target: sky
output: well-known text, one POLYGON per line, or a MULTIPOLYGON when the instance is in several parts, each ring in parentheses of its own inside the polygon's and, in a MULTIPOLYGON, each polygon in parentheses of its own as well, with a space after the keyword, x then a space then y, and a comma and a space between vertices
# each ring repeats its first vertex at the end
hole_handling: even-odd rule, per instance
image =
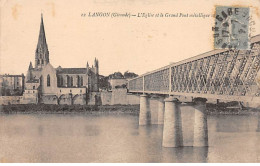
POLYGON ((99 60, 100 74, 107 75, 118 71, 123 72, 128 71, 140 74, 160 68, 173 62, 177 62, 214 49, 213 44, 213 35, 212 28, 216 19, 212 16, 217 5, 226 6, 237 6, 250 7, 252 19, 255 23, 252 27, 252 36, 260 34, 260 0, 254 0, 250 1, 246 0, 196 0, 198 1, 187 0, 87 0, 0 0, 1 9, 0 30, 0 73, 18 74, 26 73, 31 60, 34 65, 35 52, 40 28, 41 12, 43 17, 47 42, 49 50, 50 62, 54 67, 65 67, 78 68, 85 67, 88 61, 90 65, 94 64, 95 57, 99 60), (162 13, 164 17, 154 17, 149 18, 141 17, 117 17, 113 18, 109 17, 88 17, 89 11, 91 14, 95 12, 126 13, 130 13, 134 15, 138 15, 138 13, 149 13, 153 14, 162 13), (197 17, 165 17, 166 12, 167 13, 175 14, 180 13, 183 15, 188 14, 201 13, 211 15, 207 18, 197 17), (87 14, 83 18, 82 14, 87 14))

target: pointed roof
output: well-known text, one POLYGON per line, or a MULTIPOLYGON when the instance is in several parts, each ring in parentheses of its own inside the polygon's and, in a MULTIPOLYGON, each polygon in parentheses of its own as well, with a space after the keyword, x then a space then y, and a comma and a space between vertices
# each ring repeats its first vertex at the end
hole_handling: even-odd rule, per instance
POLYGON ((99 63, 98 59, 95 58, 95 67, 98 67, 98 63, 99 63))
POLYGON ((33 62, 30 62, 29 67, 29 69, 32 69, 33 68, 32 63, 33 62))
POLYGON ((42 50, 48 51, 48 49, 46 39, 43 20, 43 16, 41 13, 41 19, 40 30, 38 40, 37 48, 36 50, 38 50, 40 48, 42 48, 42 50))

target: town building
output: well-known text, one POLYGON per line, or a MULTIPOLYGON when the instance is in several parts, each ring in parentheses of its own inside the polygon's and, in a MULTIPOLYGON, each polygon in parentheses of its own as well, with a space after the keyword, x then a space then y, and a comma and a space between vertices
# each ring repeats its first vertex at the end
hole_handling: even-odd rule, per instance
POLYGON ((49 58, 49 52, 47 43, 46 38, 44 26, 43 17, 41 16, 40 30, 39 34, 38 41, 35 53, 35 61, 34 65, 30 62, 27 73, 25 79, 25 89, 23 95, 23 104, 33 103, 56 104, 82 104, 80 105, 88 104, 92 99, 96 100, 99 89, 99 62, 95 57, 94 66, 90 67, 87 61, 86 68, 62 68, 61 66, 54 68, 51 64, 49 58))
POLYGON ((0 75, 0 96, 21 96, 23 93, 24 86, 24 82, 25 76, 23 74, 19 75, 15 75, 3 74, 5 75, 0 75))
MULTIPOLYGON (((3 93, 0 97, 0 105, 17 104, 36 104, 40 103, 47 104, 72 105, 76 104, 85 105, 98 105, 135 104, 139 104, 139 97, 127 93, 127 78, 119 72, 114 73, 107 78, 99 75, 99 62, 95 57, 94 63, 91 68, 87 61, 85 68, 64 68, 60 66, 56 67, 56 68, 51 65, 49 52, 44 27, 43 17, 41 16, 40 30, 38 40, 37 47, 36 45, 34 64, 30 61, 26 75, 2 75, 0 78, 0 85, 6 88, 1 88, 3 93), (104 84, 103 91, 99 91, 100 84, 104 84), (10 94, 8 97, 6 89, 9 89, 10 94), (19 94, 12 92, 16 92, 19 88, 19 94)), ((130 78, 136 75, 132 73, 127 72, 124 74, 130 78)))
POLYGON ((110 85, 112 89, 119 88, 126 88, 127 82, 128 81, 124 78, 110 78, 109 81, 110 85))

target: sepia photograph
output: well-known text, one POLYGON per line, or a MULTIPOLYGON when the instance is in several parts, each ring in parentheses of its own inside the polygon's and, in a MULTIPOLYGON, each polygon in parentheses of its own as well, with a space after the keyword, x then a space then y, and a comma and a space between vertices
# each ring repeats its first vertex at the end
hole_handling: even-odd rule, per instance
POLYGON ((260 163, 260 0, 195 0, 44 0, 0 0, 0 165, 7 163, 178 163, 260 163))

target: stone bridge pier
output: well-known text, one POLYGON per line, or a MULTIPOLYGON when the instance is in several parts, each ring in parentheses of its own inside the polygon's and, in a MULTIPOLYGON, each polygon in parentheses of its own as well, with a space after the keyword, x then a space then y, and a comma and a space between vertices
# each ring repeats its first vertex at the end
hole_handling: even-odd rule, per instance
POLYGON ((164 118, 165 104, 164 99, 166 98, 162 95, 159 95, 151 97, 151 96, 144 94, 142 95, 140 95, 140 106, 139 121, 139 125, 157 124, 163 124, 164 122, 164 118), (155 100, 156 104, 156 109, 155 107, 156 114, 154 113, 153 115, 151 112, 151 100, 155 100), (152 122, 152 118, 157 119, 156 122, 152 122), (151 117, 153 116, 158 116, 156 117, 151 117))
POLYGON ((208 146, 208 133, 207 118, 206 107, 206 103, 207 99, 203 98, 195 98, 194 101, 194 115, 195 113, 194 122, 194 139, 193 146, 208 146))
POLYGON ((183 146, 182 124, 182 122, 180 106, 181 103, 175 98, 171 96, 163 101, 165 101, 165 110, 164 119, 163 136, 163 140, 162 145, 165 147, 176 147, 183 146))
POLYGON ((158 101, 158 123, 159 125, 164 124, 164 118, 165 106, 164 97, 163 96, 159 96, 158 101))
MULTIPOLYGON (((158 116, 158 124, 163 124, 163 138, 162 145, 165 147, 179 147, 183 146, 182 120, 181 109, 181 102, 177 98, 173 96, 169 96, 166 100, 162 95, 156 98, 157 102, 158 116)), ((194 118, 194 131, 193 136, 194 134, 193 146, 203 147, 208 146, 208 131, 207 120, 206 103, 207 99, 203 98, 193 98, 194 118)), ((147 125, 151 124, 151 109, 149 95, 144 94, 140 96, 140 106, 139 121, 139 125, 147 125)))
POLYGON ((144 95, 140 95, 140 105, 139 120, 139 125, 146 125, 151 124, 151 118, 150 103, 148 95, 142 94, 144 95))

